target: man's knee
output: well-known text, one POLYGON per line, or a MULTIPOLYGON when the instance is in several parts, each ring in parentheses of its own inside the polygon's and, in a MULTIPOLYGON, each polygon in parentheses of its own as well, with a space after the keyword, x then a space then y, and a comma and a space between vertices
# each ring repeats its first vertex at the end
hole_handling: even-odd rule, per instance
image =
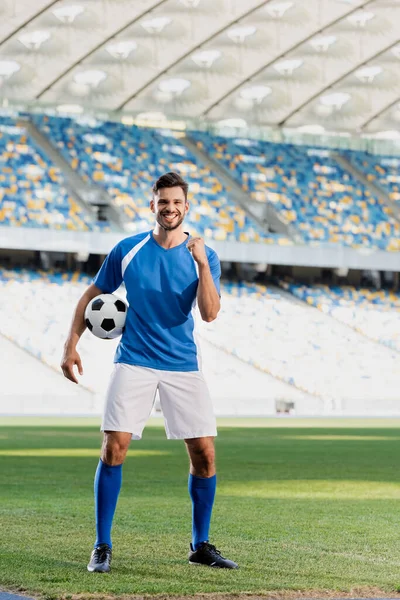
POLYGON ((213 438, 197 438, 185 440, 189 455, 191 464, 190 472, 195 475, 201 477, 212 477, 215 473, 215 452, 213 438))
POLYGON ((121 435, 120 432, 109 432, 105 431, 104 435, 101 453, 101 460, 108 465, 115 466, 123 463, 125 459, 127 451, 129 447, 130 439, 129 434, 125 434, 121 435))

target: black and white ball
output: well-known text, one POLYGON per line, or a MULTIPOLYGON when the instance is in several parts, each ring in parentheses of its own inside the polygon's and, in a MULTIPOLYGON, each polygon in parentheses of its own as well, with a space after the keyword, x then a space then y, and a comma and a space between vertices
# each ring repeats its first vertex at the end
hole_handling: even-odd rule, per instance
POLYGON ((102 339, 114 339, 122 334, 125 325, 127 310, 127 305, 125 301, 113 294, 100 294, 91 300, 87 306, 85 312, 85 321, 86 325, 93 335, 102 339))

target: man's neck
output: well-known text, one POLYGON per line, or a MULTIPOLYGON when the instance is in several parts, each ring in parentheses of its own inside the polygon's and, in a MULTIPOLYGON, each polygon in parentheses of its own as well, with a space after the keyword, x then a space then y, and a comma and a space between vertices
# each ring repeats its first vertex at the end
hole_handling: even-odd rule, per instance
POLYGON ((181 226, 174 230, 170 231, 165 230, 156 223, 153 232, 153 236, 159 245, 166 249, 170 249, 183 243, 188 237, 181 226))

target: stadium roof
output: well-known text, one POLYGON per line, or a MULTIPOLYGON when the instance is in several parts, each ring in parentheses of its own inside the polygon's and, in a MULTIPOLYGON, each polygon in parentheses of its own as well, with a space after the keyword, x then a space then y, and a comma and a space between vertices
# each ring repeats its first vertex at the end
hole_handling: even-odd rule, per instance
POLYGON ((170 118, 218 121, 230 119, 243 120, 249 125, 269 125, 291 127, 312 132, 327 130, 359 132, 394 132, 400 121, 400 0, 39 0, 2 0, 0 7, 0 95, 4 105, 57 107, 60 112, 93 110, 130 114, 163 113, 170 118))

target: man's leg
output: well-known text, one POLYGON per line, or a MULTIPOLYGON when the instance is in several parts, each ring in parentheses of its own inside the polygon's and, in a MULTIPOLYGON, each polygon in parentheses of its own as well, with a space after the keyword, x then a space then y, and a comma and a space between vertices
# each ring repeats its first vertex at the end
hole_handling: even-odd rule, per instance
POLYGON ((209 530, 216 487, 215 455, 214 442, 214 436, 185 439, 186 445, 190 459, 189 490, 193 505, 192 516, 192 537, 191 550, 189 554, 189 564, 233 569, 238 568, 236 563, 222 556, 215 546, 209 543, 209 530))
POLYGON ((202 542, 207 542, 209 538, 209 531, 213 505, 215 496, 216 483, 214 437, 204 437, 185 440, 187 450, 190 458, 189 489, 189 493, 193 503, 192 518, 192 546, 195 551, 202 542))
POLYGON ((96 540, 91 559, 88 566, 89 571, 107 572, 110 568, 112 543, 111 538, 111 529, 122 481, 122 466, 132 437, 131 433, 121 432, 105 431, 104 434, 100 460, 96 471, 94 483, 96 529, 96 540))
POLYGON ((96 539, 95 546, 102 544, 106 544, 112 547, 111 536, 111 527, 122 482, 122 467, 132 437, 130 433, 124 432, 119 432, 105 431, 104 434, 100 460, 96 471, 94 484, 95 504, 96 528, 96 539))
POLYGON ((122 467, 131 439, 140 439, 143 429, 152 409, 158 385, 159 371, 122 363, 115 363, 107 392, 101 429, 104 433, 101 457, 96 474, 95 483, 96 543, 88 567, 89 571, 104 572, 110 570, 111 554, 111 528, 122 480, 122 467))

